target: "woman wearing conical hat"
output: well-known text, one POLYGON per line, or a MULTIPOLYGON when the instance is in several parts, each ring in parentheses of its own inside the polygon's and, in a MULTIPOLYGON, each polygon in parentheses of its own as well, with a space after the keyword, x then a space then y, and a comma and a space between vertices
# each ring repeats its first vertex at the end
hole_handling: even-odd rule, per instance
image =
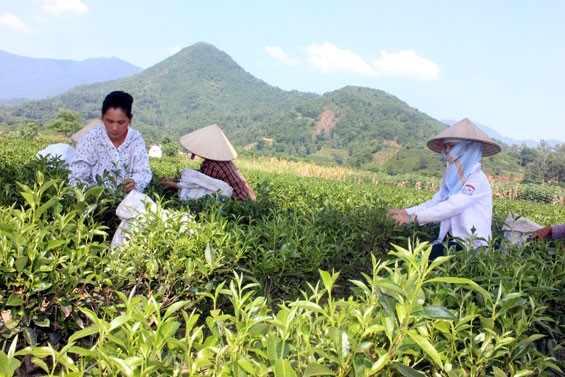
POLYGON ((439 191, 429 200, 419 205, 404 209, 393 209, 388 212, 398 225, 411 224, 423 225, 436 222, 440 222, 440 230, 438 238, 434 243, 430 259, 434 259, 444 254, 445 250, 443 243, 448 236, 448 247, 454 246, 461 251, 461 245, 454 240, 469 241, 474 248, 486 245, 491 236, 492 210, 492 190, 487 177, 481 169, 480 158, 494 155, 501 150, 500 146, 484 133, 469 119, 466 118, 456 123, 428 141, 427 146, 433 151, 441 154, 447 163, 447 168, 439 191))
MULTIPOLYGON (((255 201, 256 197, 254 191, 243 176, 234 165, 232 161, 237 157, 237 153, 227 138, 219 127, 215 123, 185 135, 180 138, 180 142, 182 146, 192 153, 192 159, 196 155, 204 159, 199 169, 199 172, 208 176, 225 182, 233 188, 232 197, 242 201, 249 199, 255 201)), ((162 182, 166 187, 173 188, 179 188, 175 182, 162 182)))

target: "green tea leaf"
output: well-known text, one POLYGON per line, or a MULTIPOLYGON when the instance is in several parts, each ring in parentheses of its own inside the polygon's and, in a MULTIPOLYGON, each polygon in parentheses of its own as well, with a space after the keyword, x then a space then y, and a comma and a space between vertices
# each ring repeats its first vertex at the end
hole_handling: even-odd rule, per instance
POLYGON ((47 248, 44 250, 47 251, 52 250, 64 245, 69 241, 66 240, 50 240, 48 243, 47 248))
POLYGON ((430 305, 423 307, 422 314, 424 315, 431 318, 436 319, 442 319, 451 320, 455 321, 457 318, 449 311, 444 307, 442 306, 430 305))
POLYGON ((20 367, 21 363, 17 358, 11 358, 6 355, 3 351, 0 351, 0 376, 13 376, 17 369, 20 367))
POLYGON ((522 377, 531 376, 535 374, 535 372, 531 370, 525 369, 523 369, 514 374, 513 377, 522 377))
MULTIPOLYGON (((49 372, 50 370, 50 369, 46 362, 36 357, 33 357, 32 360, 33 364, 37 365, 38 366, 46 372, 49 372)), ((34 349, 33 355, 37 356, 37 354, 34 349)), ((53 357, 54 359, 54 356, 53 357)))
POLYGON ((214 263, 216 259, 216 255, 215 251, 208 243, 205 249, 205 258, 206 262, 210 265, 214 263))
POLYGON ((492 298, 490 294, 483 288, 473 281, 469 279, 465 278, 453 277, 435 277, 437 278, 432 278, 426 281, 427 283, 436 282, 440 282, 456 284, 468 285, 474 290, 481 294, 486 301, 492 302, 492 298))
POLYGON ((184 306, 188 305, 190 303, 187 301, 179 301, 170 305, 167 309, 163 318, 163 320, 167 319, 184 306))
POLYGON ((49 289, 53 284, 49 282, 43 281, 41 281, 33 286, 32 291, 34 293, 43 291, 49 289))
POLYGON ((50 319, 47 317, 35 317, 34 316, 33 321, 37 326, 42 327, 49 327, 51 322, 50 323, 50 319))
POLYGON ((18 258, 15 260, 15 265, 16 269, 18 272, 22 272, 22 271, 27 264, 29 260, 29 259, 27 256, 23 256, 18 258))
POLYGON ((115 318, 110 322, 108 330, 111 331, 122 326, 123 324, 128 322, 132 318, 128 315, 126 313, 115 318))
POLYGON ((364 332, 362 336, 363 336, 363 338, 367 336, 367 335, 371 335, 385 331, 385 326, 379 324, 375 324, 368 327, 364 332))
POLYGON ((309 301, 304 300, 300 300, 298 301, 293 302, 289 305, 292 307, 296 307, 307 310, 311 312, 319 313, 323 310, 321 306, 319 304, 309 301))
POLYGON ((23 334, 25 339, 30 346, 34 347, 37 343, 37 335, 34 329, 27 326, 25 326, 23 330, 23 334))
POLYGON ((241 356, 240 357, 239 355, 237 363, 243 370, 251 375, 255 375, 256 374, 252 363, 247 360, 246 360, 241 356))
POLYGON ((403 289, 393 282, 388 279, 383 278, 376 281, 376 286, 380 287, 385 293, 389 294, 391 292, 385 292, 387 291, 391 291, 399 294, 403 297, 406 297, 406 293, 403 289))
POLYGON ((11 294, 8 298, 8 299, 5 305, 8 306, 19 306, 23 304, 24 302, 22 298, 18 295, 14 294, 11 294))
POLYGON ((516 297, 516 298, 507 299, 503 300, 501 307, 502 311, 506 311, 513 308, 524 305, 527 301, 525 298, 516 297))
POLYGON ((55 204, 56 204, 61 200, 57 197, 50 198, 47 202, 42 205, 36 210, 35 217, 38 218, 42 216, 45 212, 55 204))
POLYGON ((276 361, 273 369, 275 377, 293 377, 297 376, 295 371, 292 368, 290 361, 282 359, 281 359, 276 360, 276 361))
POLYGON ((304 372, 303 377, 318 376, 334 376, 337 374, 325 366, 318 363, 310 363, 304 372))
POLYGON ((517 345, 518 347, 532 343, 542 338, 546 337, 546 335, 540 334, 534 334, 532 335, 531 335, 527 338, 520 341, 517 345))
POLYGON ((126 376, 133 376, 133 371, 126 361, 117 357, 110 356, 108 359, 113 362, 114 365, 117 366, 120 371, 126 376))
POLYGON ((98 356, 98 352, 97 352, 93 350, 87 349, 77 346, 70 346, 68 350, 69 353, 73 353, 83 357, 87 357, 94 358, 98 356))
POLYGON ((385 310, 389 313, 393 315, 395 314, 396 310, 396 306, 398 302, 396 299, 386 294, 380 294, 378 295, 379 301, 385 310))
POLYGON ((436 364, 443 368, 443 363, 441 359, 440 355, 433 345, 430 342, 427 338, 421 335, 414 330, 409 330, 408 333, 409 337, 419 345, 421 349, 429 355, 433 360, 436 364))
POLYGON ((24 197, 24 198, 28 204, 31 208, 35 208, 37 204, 37 200, 36 196, 32 193, 28 192, 23 192, 23 191, 19 193, 24 197))
POLYGON ((73 343, 77 340, 91 335, 98 334, 99 330, 98 326, 94 325, 93 325, 78 331, 72 334, 69 338, 69 343, 73 343))
POLYGON ((258 323, 254 325, 249 329, 249 334, 252 336, 256 336, 263 335, 267 334, 267 333, 271 327, 269 324, 265 323, 258 323))
POLYGON ((334 285, 340 274, 339 272, 335 273, 331 273, 327 271, 319 270, 320 275, 322 279, 323 284, 327 291, 332 291, 334 285))
POLYGON ((425 373, 421 372, 410 367, 402 364, 394 364, 390 367, 394 368, 400 372, 403 376, 408 377, 425 377, 426 375, 425 373))
POLYGON ((371 376, 382 370, 386 365, 386 363, 388 359, 388 354, 384 352, 379 358, 371 367, 369 374, 371 376))

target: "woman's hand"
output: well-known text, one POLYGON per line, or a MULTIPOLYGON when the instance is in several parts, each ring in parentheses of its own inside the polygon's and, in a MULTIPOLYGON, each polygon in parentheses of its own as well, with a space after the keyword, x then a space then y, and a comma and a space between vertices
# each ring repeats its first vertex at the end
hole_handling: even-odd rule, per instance
POLYGON ((409 218, 407 213, 406 210, 402 209, 392 209, 387 212, 390 217, 395 221, 397 225, 404 225, 409 223, 409 218))
POLYGON ((135 180, 131 178, 126 178, 122 183, 122 185, 123 189, 127 192, 129 192, 135 189, 136 185, 135 180))
POLYGON ((539 240, 544 239, 552 234, 552 227, 550 226, 547 227, 545 227, 533 232, 532 234, 532 238, 535 240, 539 240))
POLYGON ((178 184, 176 182, 170 181, 160 181, 160 183, 164 185, 166 187, 172 189, 178 189, 178 184))

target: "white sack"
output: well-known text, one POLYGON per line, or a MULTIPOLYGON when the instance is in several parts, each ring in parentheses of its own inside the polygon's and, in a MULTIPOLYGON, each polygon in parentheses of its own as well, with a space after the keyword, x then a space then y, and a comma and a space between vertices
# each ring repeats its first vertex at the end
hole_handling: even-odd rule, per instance
POLYGON ((179 188, 179 198, 182 202, 187 199, 196 199, 208 195, 213 195, 220 190, 220 194, 227 197, 231 197, 233 190, 231 186, 225 182, 208 176, 195 170, 183 168, 180 180, 178 184, 179 188))
POLYGON ((154 146, 151 146, 148 152, 148 155, 149 157, 160 158, 162 157, 162 147, 157 145, 152 145, 154 146))
POLYGON ((510 213, 507 218, 502 228, 504 237, 511 241, 511 243, 521 245, 525 243, 534 231, 544 228, 540 225, 525 217, 512 213, 510 213))
POLYGON ((76 151, 71 145, 63 143, 59 143, 55 144, 51 144, 44 149, 36 153, 36 157, 47 157, 51 156, 53 158, 59 157, 63 161, 64 161, 66 165, 70 164, 74 158, 76 151))
POLYGON ((157 204, 147 195, 132 189, 119 205, 116 210, 116 215, 122 220, 113 237, 111 242, 111 246, 122 245, 126 243, 129 238, 128 231, 130 230, 133 220, 146 214, 148 210, 154 213, 157 211, 157 204))

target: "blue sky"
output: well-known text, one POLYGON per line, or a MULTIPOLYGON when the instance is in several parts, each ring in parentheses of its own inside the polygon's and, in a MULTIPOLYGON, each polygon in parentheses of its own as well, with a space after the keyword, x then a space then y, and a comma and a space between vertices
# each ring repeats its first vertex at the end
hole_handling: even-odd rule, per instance
POLYGON ((269 84, 283 89, 323 93, 354 85, 384 90, 434 118, 458 120, 465 117, 515 139, 565 139, 565 0, 470 1, 344 0, 227 1, 149 0, 0 0, 0 50, 28 57, 80 60, 96 57, 117 57, 143 68, 156 64, 182 49, 198 42, 208 42, 230 55, 245 70, 269 84))

